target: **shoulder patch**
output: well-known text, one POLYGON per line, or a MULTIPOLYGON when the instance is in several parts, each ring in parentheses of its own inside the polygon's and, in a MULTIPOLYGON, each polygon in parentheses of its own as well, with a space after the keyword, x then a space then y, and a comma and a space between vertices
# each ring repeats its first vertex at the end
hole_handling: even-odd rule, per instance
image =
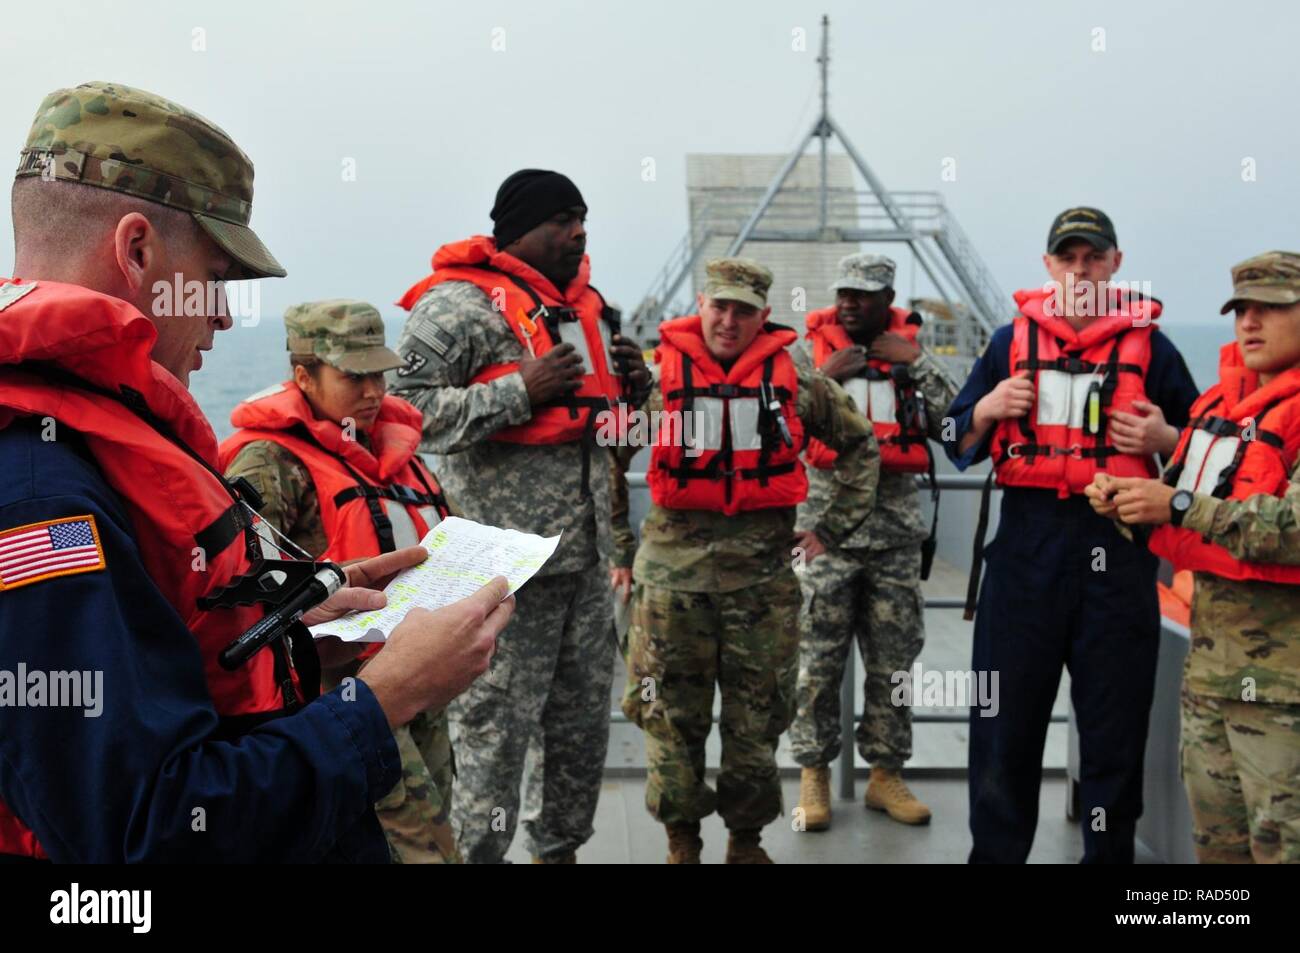
POLYGON ((449 355, 458 348, 458 343, 452 335, 444 330, 427 322, 416 322, 411 329, 411 334, 425 344, 444 360, 450 360, 449 355))
POLYGON ((417 372, 427 364, 428 358, 417 349, 412 348, 404 356, 404 364, 397 371, 397 377, 406 377, 417 372))
POLYGON ((0 311, 4 310, 37 287, 38 283, 35 282, 23 285, 9 284, 0 287, 0 311))
POLYGON ((33 523, 0 531, 0 592, 56 577, 106 569, 106 564, 101 541, 93 515, 88 514, 33 523))

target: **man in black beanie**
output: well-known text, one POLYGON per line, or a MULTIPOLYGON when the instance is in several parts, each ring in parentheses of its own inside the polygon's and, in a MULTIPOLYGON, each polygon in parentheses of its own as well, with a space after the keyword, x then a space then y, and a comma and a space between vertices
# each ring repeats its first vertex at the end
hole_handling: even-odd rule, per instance
POLYGON ((469 863, 500 862, 510 846, 520 812, 520 790, 529 743, 536 744, 525 827, 531 853, 542 862, 570 863, 590 835, 607 749, 613 652, 609 634, 614 620, 608 573, 611 562, 609 460, 594 440, 598 414, 623 398, 639 405, 651 380, 637 345, 618 333, 617 314, 589 283, 584 198, 571 180, 557 172, 524 168, 501 183, 492 212, 493 234, 444 245, 434 254, 432 274, 412 287, 399 303, 412 312, 397 347, 405 365, 390 373, 389 389, 424 412, 422 451, 436 454, 443 487, 466 518, 548 537, 562 535, 555 553, 534 579, 518 592, 515 622, 501 633, 491 668, 450 712, 458 773, 451 814, 462 854, 469 863))

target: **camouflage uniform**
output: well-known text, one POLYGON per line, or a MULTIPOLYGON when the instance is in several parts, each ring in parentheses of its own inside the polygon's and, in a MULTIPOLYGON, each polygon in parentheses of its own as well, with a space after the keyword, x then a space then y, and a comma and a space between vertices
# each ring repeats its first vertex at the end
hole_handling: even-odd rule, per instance
POLYGON ((540 785, 540 808, 523 820, 533 856, 549 858, 570 854, 590 838, 609 739, 609 686, 613 677, 612 606, 607 570, 610 551, 608 466, 593 459, 584 493, 582 442, 533 445, 488 440, 501 427, 528 422, 533 412, 519 372, 471 385, 471 378, 488 365, 519 361, 526 353, 486 294, 468 282, 450 281, 432 287, 414 306, 397 347, 406 365, 389 376, 391 390, 424 411, 424 451, 436 454, 441 485, 468 519, 546 536, 562 535, 556 552, 536 577, 516 593, 517 612, 499 637, 491 668, 449 709, 459 766, 452 815, 462 853, 471 864, 501 862, 510 846, 518 820, 525 755, 531 739, 540 743, 539 770, 528 783, 540 785))
MULTIPOLYGON (((401 781, 374 807, 388 841, 392 860, 399 863, 459 863, 447 814, 455 771, 445 711, 423 712, 411 722, 393 731, 403 768, 401 781)), ((288 449, 275 442, 260 440, 245 445, 230 463, 226 475, 231 479, 245 476, 263 498, 260 516, 301 550, 318 558, 330 545, 322 520, 317 492, 306 466, 288 449)), ((401 365, 397 355, 383 346, 383 321, 374 307, 357 301, 327 301, 295 306, 285 314, 290 352, 315 356, 349 373, 369 373, 401 365)), ((342 672, 330 672, 323 682, 323 691, 333 690, 344 675, 355 675, 360 666, 355 664, 342 672)), ((369 443, 365 431, 356 433, 359 444, 369 443)))
MULTIPOLYGON (((639 549, 631 550, 625 486, 620 486, 613 513, 621 546, 615 563, 633 567, 634 580, 624 712, 645 731, 647 754, 647 809, 666 825, 696 822, 716 809, 732 832, 760 829, 783 812, 775 754, 778 741, 794 715, 797 666, 799 587, 791 566, 794 508, 760 509, 729 516, 713 511, 668 509, 653 504, 643 524, 639 549), (715 683, 722 693, 722 761, 715 793, 705 782, 705 743, 711 728, 715 683)), ((879 452, 870 428, 844 392, 831 380, 799 370, 796 409, 808 433, 841 452, 835 475, 839 490, 817 527, 823 539, 845 539, 868 516, 875 497, 879 452)), ((711 261, 706 296, 730 298, 724 279, 767 289, 771 273, 747 263, 735 275, 711 261)), ((650 413, 663 410, 662 389, 655 387, 644 410, 650 413)), ((625 467, 638 448, 620 449, 620 461, 625 467)))
MULTIPOLYGON (((827 766, 839 755, 841 686, 847 655, 856 639, 864 669, 864 714, 856 733, 860 754, 866 762, 896 771, 912 756, 911 707, 891 704, 894 672, 909 672, 924 643, 923 597, 920 589, 921 543, 927 536, 913 474, 882 470, 872 517, 838 550, 806 566, 800 574, 805 609, 802 613, 797 715, 790 729, 792 754, 800 766, 827 766)), ((956 387, 938 363, 924 351, 911 366, 912 375, 926 401, 930 439, 942 440, 941 414, 956 394, 956 387)), ((883 256, 853 255, 840 264, 845 276, 843 286, 873 292, 893 285, 894 263, 883 256)), ((799 507, 797 524, 811 528, 826 509, 833 487, 831 472, 809 467, 809 498, 799 507)), ((814 365, 807 340, 792 350, 798 366, 810 372, 814 365)))
MULTIPOLYGON (((1300 586, 1225 579, 1208 573, 1197 573, 1191 610, 1191 648, 1186 662, 1182 710, 1182 771, 1193 816, 1195 848, 1200 862, 1300 863, 1300 586)), ((1286 565, 1300 564, 1300 466, 1291 469, 1291 482, 1283 498, 1260 494, 1239 502, 1197 493, 1181 525, 1200 534, 1239 559, 1286 565)), ((1258 300, 1280 304, 1300 302, 1300 255, 1285 254, 1282 261, 1271 260, 1275 253, 1241 263, 1234 268, 1234 297, 1224 306, 1227 311, 1239 300, 1258 300), (1260 266, 1269 277, 1253 281, 1241 274, 1260 266)))

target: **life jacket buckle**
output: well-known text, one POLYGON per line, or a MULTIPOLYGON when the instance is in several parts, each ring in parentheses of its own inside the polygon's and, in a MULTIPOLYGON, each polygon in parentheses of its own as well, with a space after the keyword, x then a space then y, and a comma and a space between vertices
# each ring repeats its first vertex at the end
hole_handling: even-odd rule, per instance
POLYGON ((236 489, 240 498, 259 513, 265 502, 261 494, 246 477, 240 476, 231 481, 232 486, 236 489))
POLYGON ((1229 419, 1217 416, 1210 416, 1201 423, 1200 428, 1213 435, 1220 437, 1237 436, 1239 432, 1238 426, 1229 419))
POLYGON ((1007 449, 1007 457, 1013 459, 1020 459, 1023 455, 1019 449, 1025 445, 1022 443, 1011 443, 1007 449))
POLYGON ((1060 451, 1060 455, 1067 455, 1074 459, 1079 460, 1083 460, 1083 448, 1081 444, 1075 444, 1065 450, 1060 451))

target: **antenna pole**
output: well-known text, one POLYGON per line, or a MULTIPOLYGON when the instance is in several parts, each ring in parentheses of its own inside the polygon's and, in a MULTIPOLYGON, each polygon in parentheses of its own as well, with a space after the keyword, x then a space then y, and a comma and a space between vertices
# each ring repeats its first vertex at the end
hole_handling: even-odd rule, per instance
POLYGON ((828 141, 830 130, 828 106, 829 18, 824 14, 822 18, 822 29, 821 50, 818 62, 820 67, 821 101, 821 115, 818 125, 818 134, 820 138, 820 183, 819 206, 819 229, 824 234, 827 227, 828 217, 828 141))

